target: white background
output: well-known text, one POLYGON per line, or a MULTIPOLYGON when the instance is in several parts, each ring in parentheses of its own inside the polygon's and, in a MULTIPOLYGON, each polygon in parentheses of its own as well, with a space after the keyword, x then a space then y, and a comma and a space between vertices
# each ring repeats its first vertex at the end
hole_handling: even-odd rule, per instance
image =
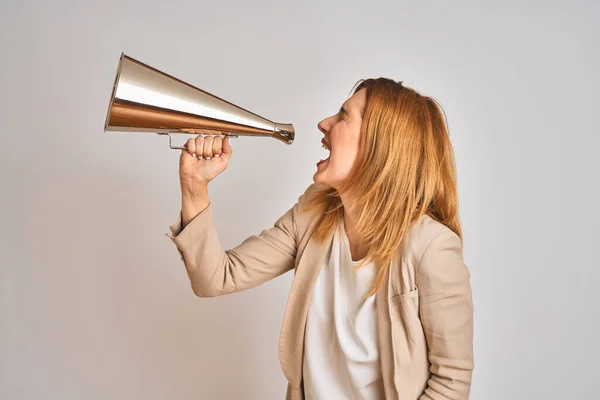
POLYGON ((292 3, 257 1, 132 1, 58 2, 5 0, 0 7, 0 221, 0 399, 283 399, 286 385, 277 356, 277 341, 292 276, 291 272, 252 290, 214 299, 195 298, 175 246, 164 234, 179 212, 178 151, 169 150, 166 136, 102 132, 118 58, 122 52, 272 120, 295 123, 296 141, 289 146, 273 139, 241 137, 233 141, 234 154, 228 170, 209 185, 215 224, 226 249, 271 226, 312 182, 316 161, 324 157, 316 122, 337 111, 358 79, 386 75, 439 100, 446 111, 457 158, 461 212, 465 234, 465 259, 471 271, 475 308, 475 366, 472 400, 538 399, 555 400, 593 398, 598 392, 600 269, 597 252, 600 229, 598 175, 599 3, 594 1, 484 2, 327 1, 292 3))

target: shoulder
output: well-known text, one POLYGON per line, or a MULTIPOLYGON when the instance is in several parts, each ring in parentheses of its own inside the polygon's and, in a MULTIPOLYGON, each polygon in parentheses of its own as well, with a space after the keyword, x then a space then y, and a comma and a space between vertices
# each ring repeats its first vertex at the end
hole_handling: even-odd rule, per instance
POLYGON ((296 208, 295 221, 299 237, 303 237, 306 233, 310 234, 315 228, 323 215, 321 208, 322 203, 310 203, 311 199, 314 197, 315 193, 323 190, 327 190, 329 187, 323 184, 311 183, 298 198, 298 200, 294 208, 296 208), (310 207, 314 205, 316 207, 310 207))
POLYGON ((304 212, 308 206, 311 199, 315 193, 322 190, 326 190, 328 187, 322 184, 313 183, 309 185, 299 197, 297 203, 300 212, 304 212))
POLYGON ((306 188, 299 198, 299 201, 308 202, 313 194, 318 191, 327 189, 328 187, 322 184, 314 183, 312 183, 306 188))
POLYGON ((445 225, 434 219, 428 215, 424 215, 414 222, 408 232, 404 241, 403 250, 411 255, 413 265, 419 266, 427 254, 440 253, 446 250, 451 250, 462 255, 462 242, 459 236, 453 231, 445 225))

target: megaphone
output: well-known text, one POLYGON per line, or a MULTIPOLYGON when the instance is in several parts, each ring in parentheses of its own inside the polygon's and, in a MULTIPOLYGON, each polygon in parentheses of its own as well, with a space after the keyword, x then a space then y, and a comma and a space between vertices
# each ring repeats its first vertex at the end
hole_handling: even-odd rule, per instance
POLYGON ((276 123, 153 68, 122 53, 118 65, 104 127, 104 131, 146 132, 169 136, 169 146, 173 149, 185 149, 185 147, 173 146, 171 134, 190 134, 212 136, 226 135, 230 137, 247 136, 257 136, 272 137, 286 144, 292 144, 295 135, 293 125, 276 123))

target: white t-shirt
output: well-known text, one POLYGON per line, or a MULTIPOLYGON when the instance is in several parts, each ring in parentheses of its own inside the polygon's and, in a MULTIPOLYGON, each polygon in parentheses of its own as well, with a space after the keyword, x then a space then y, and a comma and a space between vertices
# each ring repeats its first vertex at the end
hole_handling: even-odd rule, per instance
POLYGON ((364 295, 370 290, 376 271, 372 262, 365 265, 355 272, 352 270, 363 260, 353 261, 343 219, 334 233, 332 242, 316 283, 309 308, 305 336, 305 352, 303 362, 304 388, 306 400, 357 399, 377 400, 385 398, 381 374, 381 368, 377 343, 375 294, 365 300, 364 295))

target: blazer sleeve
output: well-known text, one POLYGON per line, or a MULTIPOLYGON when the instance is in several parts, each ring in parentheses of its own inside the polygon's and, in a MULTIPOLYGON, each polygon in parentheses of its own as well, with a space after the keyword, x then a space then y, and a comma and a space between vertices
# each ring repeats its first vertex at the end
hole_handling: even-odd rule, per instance
POLYGON ((470 393, 472 373, 474 368, 473 347, 473 305, 469 271, 463 260, 462 244, 460 238, 452 230, 447 230, 435 237, 427 247, 420 262, 417 277, 420 299, 420 316, 427 342, 431 376, 420 400, 468 400, 470 393))
POLYGON ((294 268, 297 249, 296 239, 298 230, 297 224, 301 207, 312 185, 299 197, 297 202, 268 229, 263 230, 260 234, 250 236, 234 248, 226 250, 222 247, 213 223, 211 204, 194 218, 185 228, 181 231, 181 211, 174 225, 170 226, 171 234, 165 233, 173 242, 180 254, 195 294, 200 297, 212 297, 231 293, 254 287, 278 276, 294 268))

